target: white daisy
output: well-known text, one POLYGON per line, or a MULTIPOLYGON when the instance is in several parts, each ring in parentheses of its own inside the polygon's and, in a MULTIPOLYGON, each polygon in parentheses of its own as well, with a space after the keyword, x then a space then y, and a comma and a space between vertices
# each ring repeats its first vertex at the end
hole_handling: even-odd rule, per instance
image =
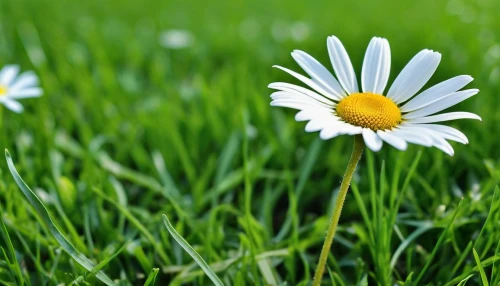
POLYGON ((325 140, 344 134, 352 135, 361 134, 366 145, 373 151, 379 151, 384 141, 400 150, 406 150, 408 142, 430 147, 436 147, 453 156, 454 150, 447 140, 468 144, 468 138, 457 129, 434 123, 465 118, 482 120, 478 115, 467 112, 451 112, 433 115, 479 93, 478 89, 460 90, 474 79, 470 76, 463 75, 452 78, 429 88, 414 96, 425 85, 437 68, 441 58, 440 53, 425 49, 412 58, 397 77, 388 91, 384 93, 389 78, 391 59, 389 43, 386 39, 375 37, 369 43, 363 63, 361 77, 361 92, 358 86, 357 78, 347 52, 337 37, 331 35, 327 40, 328 51, 336 77, 315 59, 305 52, 296 50, 291 55, 310 77, 309 78, 280 66, 275 66, 297 78, 314 90, 287 83, 277 82, 270 84, 270 88, 278 90, 271 95, 272 100, 271 105, 291 108, 300 110, 294 118, 298 121, 309 121, 305 128, 307 132, 320 131, 320 137, 325 140))
POLYGON ((161 45, 166 48, 171 49, 182 49, 186 48, 190 46, 194 43, 194 37, 192 33, 186 30, 181 30, 171 29, 173 30, 168 30, 161 33, 159 39, 161 45))
POLYGON ((21 113, 24 109, 22 105, 16 100, 20 99, 34 97, 38 97, 43 94, 43 90, 38 85, 38 77, 33 72, 29 71, 18 75, 20 69, 18 65, 5 65, 0 72, 0 104, 2 104, 14 112, 21 113))

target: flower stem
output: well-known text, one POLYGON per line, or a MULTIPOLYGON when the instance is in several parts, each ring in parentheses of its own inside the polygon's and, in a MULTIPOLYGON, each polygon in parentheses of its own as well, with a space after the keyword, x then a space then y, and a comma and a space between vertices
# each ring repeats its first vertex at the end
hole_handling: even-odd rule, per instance
POLYGON ((360 159, 364 148, 364 143, 362 135, 356 135, 354 139, 354 145, 352 153, 346 170, 340 188, 336 201, 334 211, 331 218, 324 243, 322 249, 317 267, 314 275, 313 286, 319 286, 321 282, 327 260, 340 217, 342 209, 346 196, 353 174, 360 159))

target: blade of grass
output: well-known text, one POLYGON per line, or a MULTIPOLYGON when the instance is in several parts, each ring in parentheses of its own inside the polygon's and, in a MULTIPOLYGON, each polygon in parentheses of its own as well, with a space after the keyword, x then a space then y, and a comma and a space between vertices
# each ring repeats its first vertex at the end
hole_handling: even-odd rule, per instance
POLYGON ((342 281, 344 281, 339 275, 338 273, 334 272, 333 272, 329 267, 328 270, 332 284, 332 285, 336 286, 337 285, 344 286, 348 286, 342 281))
POLYGON ((94 275, 110 262, 112 260, 117 256, 125 249, 129 242, 130 241, 127 241, 114 253, 113 254, 102 261, 92 269, 91 274, 90 276, 94 275))
POLYGON ((408 189, 411 179, 412 179, 415 172, 418 164, 422 155, 422 151, 419 151, 412 162, 410 166, 402 186, 400 190, 399 196, 397 197, 396 202, 392 205, 392 209, 390 213, 390 225, 394 225, 396 220, 397 215, 399 208, 408 189))
POLYGON ((225 285, 222 282, 209 266, 203 259, 175 229, 171 224, 166 215, 162 215, 164 223, 166 226, 169 232, 173 237, 180 245, 197 263, 203 270, 206 274, 213 282, 217 286, 221 286, 225 285))
POLYGON ((432 223, 425 223, 420 227, 418 228, 403 241, 401 243, 397 249, 394 253, 390 263, 390 267, 392 271, 393 270, 397 262, 397 260, 402 253, 408 246, 412 241, 425 232, 433 228, 434 227, 432 223))
MULTIPOLYGON (((474 272, 479 272, 479 269, 477 265, 473 267, 470 270, 466 271, 457 277, 456 277, 448 282, 445 283, 444 286, 448 286, 455 285, 461 281, 469 275, 474 274, 474 272)), ((483 268, 487 267, 500 260, 500 256, 493 256, 491 257, 486 259, 481 262, 481 265, 483 268)))
POLYGON ((170 259, 164 250, 162 249, 157 241, 151 233, 147 229, 130 211, 127 207, 121 205, 96 188, 92 188, 92 191, 111 204, 117 208, 130 222, 133 225, 141 232, 152 245, 158 254, 162 259, 164 263, 168 264, 170 263, 170 259))
POLYGON ((231 164, 236 157, 239 150, 240 143, 240 139, 237 132, 233 132, 227 141, 226 145, 224 147, 218 160, 218 165, 214 181, 216 185, 220 183, 223 179, 230 171, 231 164))
MULTIPOLYGON (((23 247, 25 256, 29 257, 37 270, 41 275, 43 277, 45 277, 50 280, 51 283, 57 284, 57 277, 52 273, 48 273, 44 268, 39 258, 35 257, 28 244, 21 234, 16 230, 14 230, 15 233, 17 238, 22 245, 23 247)), ((57 265, 57 259, 54 260, 51 266, 57 265)))
MULTIPOLYGON (((498 273, 498 264, 494 262, 492 266, 491 276, 491 283, 492 285, 496 285, 500 284, 500 281, 497 281, 500 279, 500 275, 498 273)), ((500 240, 499 240, 495 251, 496 253, 500 253, 500 240)))
POLYGON ((155 284, 155 280, 157 275, 159 271, 159 268, 153 268, 148 276, 148 277, 145 283, 144 282, 144 286, 154 285, 155 284))
POLYGON ((472 274, 468 276, 461 281, 460 282, 460 283, 456 285, 458 286, 464 286, 469 279, 475 275, 472 274))
POLYGON ((6 227, 4 223, 1 210, 0 212, 0 234, 7 248, 9 254, 3 252, 6 260, 10 265, 9 269, 11 273, 16 279, 19 285, 25 285, 25 281, 18 263, 13 245, 6 227))
POLYGON ((367 274, 366 276, 366 273, 358 283, 357 286, 368 286, 367 274))
MULTIPOLYGON (((251 262, 253 275, 257 277, 258 274, 257 265, 255 258, 257 250, 257 244, 254 239, 256 235, 252 226, 253 215, 252 214, 252 201, 253 193, 252 180, 253 180, 250 168, 249 167, 249 145, 247 133, 245 131, 243 138, 242 150, 243 156, 244 180, 244 215, 245 219, 246 231, 249 239, 248 243, 251 256, 249 257, 251 262)), ((242 113, 242 116, 244 127, 249 125, 249 119, 248 110, 245 109, 242 113)))
POLYGON ((480 259, 475 249, 473 247, 473 252, 474 258, 478 267, 480 274, 483 286, 489 286, 489 284, 488 280, 486 276, 486 274, 483 267, 482 267, 480 259))
MULTIPOLYGON (((304 166, 300 169, 299 179, 295 188, 295 191, 297 199, 301 199, 300 198, 313 169, 314 165, 316 162, 321 150, 322 140, 317 140, 313 141, 307 151, 304 161, 301 165, 304 166)), ((276 242, 283 240, 288 233, 292 225, 292 216, 288 215, 279 232, 272 240, 276 242)))
POLYGON ((354 181, 351 185, 351 189, 356 201, 357 205, 362 216, 366 227, 368 228, 368 231, 370 238, 371 241, 374 241, 374 238, 372 222, 369 215, 366 207, 361 196, 359 191, 358 186, 354 181))
POLYGON ((460 209, 463 202, 463 198, 462 198, 457 207, 450 222, 440 236, 429 258, 427 262, 422 270, 414 283, 414 285, 419 285, 420 280, 424 277, 423 276, 430 265, 437 252, 444 240, 449 229, 453 223, 460 209))
MULTIPOLYGON (((93 270, 96 265, 75 248, 65 237, 59 230, 54 223, 48 211, 41 201, 22 179, 15 167, 9 152, 5 149, 5 154, 9 170, 17 184, 32 206, 43 220, 54 237, 60 245, 76 262, 89 271, 93 270)), ((110 279, 104 272, 98 271, 95 276, 101 281, 107 285, 118 285, 110 279)))
POLYGON ((479 241, 492 218, 494 213, 496 212, 496 208, 495 208, 499 190, 497 185, 495 189, 489 211, 485 221, 477 237, 474 241, 470 243, 462 253, 457 263, 456 263, 449 276, 450 278, 454 276, 456 272, 467 256, 472 248, 475 247, 477 242, 479 241))
POLYGON ((407 278, 404 284, 402 285, 405 286, 412 286, 414 285, 412 281, 413 272, 411 272, 407 277, 407 278))

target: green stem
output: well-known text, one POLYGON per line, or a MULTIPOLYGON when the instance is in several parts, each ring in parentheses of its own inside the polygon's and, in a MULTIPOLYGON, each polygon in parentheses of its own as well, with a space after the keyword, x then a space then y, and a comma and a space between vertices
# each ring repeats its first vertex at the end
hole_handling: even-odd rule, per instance
POLYGON ((320 256, 318 264, 314 275, 313 286, 319 286, 321 282, 328 256, 338 224, 342 209, 346 196, 353 174, 360 159, 364 148, 364 143, 362 135, 356 135, 354 139, 354 145, 352 153, 346 170, 340 188, 336 201, 334 211, 332 215, 320 256))

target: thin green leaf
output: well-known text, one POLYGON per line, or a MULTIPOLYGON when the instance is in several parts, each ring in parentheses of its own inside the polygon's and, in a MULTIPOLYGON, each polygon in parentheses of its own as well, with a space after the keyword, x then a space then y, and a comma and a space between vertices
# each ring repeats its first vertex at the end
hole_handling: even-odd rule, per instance
POLYGON ((8 267, 14 277, 16 277, 18 285, 24 285, 25 283, 20 267, 18 263, 13 245, 6 227, 3 220, 2 214, 0 211, 0 234, 2 238, 2 239, 6 245, 9 253, 8 255, 4 251, 5 260, 9 263, 10 263, 12 267, 8 267))
POLYGON ((345 286, 347 285, 343 282, 343 280, 339 275, 338 273, 334 272, 328 267, 327 268, 327 269, 329 273, 332 285, 337 286, 335 285, 345 286))
POLYGON ((473 274, 472 274, 468 276, 462 280, 461 280, 459 284, 457 284, 457 286, 461 286, 465 285, 465 284, 470 278, 474 276, 473 274))
POLYGON ((102 261, 92 269, 91 274, 94 275, 101 269, 105 266, 112 260, 122 252, 128 244, 129 243, 128 241, 124 243, 122 247, 121 247, 112 255, 108 257, 102 261))
POLYGON ((153 268, 148 276, 148 277, 144 285, 145 286, 154 285, 156 277, 159 271, 159 268, 153 268))
POLYGON ((151 243, 158 254, 162 259, 164 263, 170 263, 170 259, 164 250, 160 246, 160 245, 153 236, 147 229, 132 213, 127 207, 121 205, 112 199, 107 196, 98 189, 93 187, 92 191, 111 204, 117 208, 130 222, 133 225, 145 236, 147 240, 151 243))
MULTIPOLYGON (((295 192, 298 200, 300 198, 308 180, 312 172, 314 166, 320 153, 322 144, 322 140, 318 139, 312 142, 304 158, 304 162, 300 165, 304 166, 300 169, 299 179, 295 188, 295 192)), ((283 240, 287 235, 292 225, 293 216, 288 215, 280 230, 279 232, 273 240, 277 242, 283 240)))
POLYGON ((368 284, 367 275, 365 274, 362 278, 357 284, 357 286, 368 286, 368 284))
POLYGON ((422 270, 414 283, 415 285, 419 285, 420 280, 424 277, 423 276, 426 272, 437 252, 444 240, 449 229, 453 223, 463 202, 463 199, 461 199, 450 222, 440 236, 427 262, 422 270))
POLYGON ((163 220, 169 232, 173 237, 180 245, 196 262, 213 282, 217 286, 221 286, 225 285, 222 282, 209 266, 203 259, 189 244, 175 229, 171 224, 166 215, 163 214, 163 220))
POLYGON ((475 249, 473 247, 473 254, 477 265, 479 270, 483 286, 489 286, 489 284, 488 280, 486 276, 486 274, 483 267, 482 266, 480 259, 475 249))
POLYGON ((434 227, 432 223, 426 223, 424 224, 418 228, 403 241, 401 243, 397 249, 394 253, 390 263, 391 269, 392 270, 395 266, 397 262, 397 260, 402 253, 408 246, 412 241, 425 232, 433 228, 434 227))
MULTIPOLYGON (((5 149, 5 155, 9 169, 15 181, 29 202, 43 220, 56 240, 60 245, 76 262, 89 271, 93 270, 96 265, 75 248, 64 236, 58 229, 54 223, 48 211, 41 201, 22 179, 15 167, 9 152, 5 149)), ((107 285, 118 285, 101 271, 97 271, 96 277, 101 281, 107 285)))
POLYGON ((404 284, 402 285, 405 286, 412 286, 415 284, 412 282, 413 272, 411 272, 407 277, 407 278, 404 284))

